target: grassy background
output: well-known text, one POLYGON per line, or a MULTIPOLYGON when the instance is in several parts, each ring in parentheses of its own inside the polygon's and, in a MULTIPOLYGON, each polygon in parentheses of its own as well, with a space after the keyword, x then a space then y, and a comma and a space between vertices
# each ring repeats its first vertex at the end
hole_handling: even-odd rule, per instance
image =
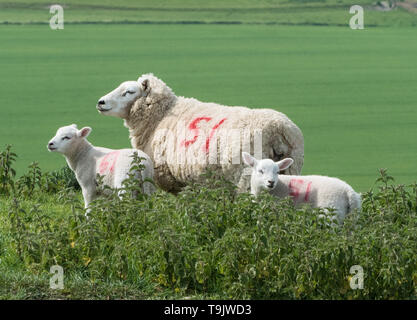
MULTIPOLYGON (((77 23, 81 22, 98 23, 141 23, 145 22, 160 23, 182 23, 186 22, 211 23, 215 22, 232 23, 255 23, 325 25, 331 25, 346 26, 350 18, 349 8, 354 4, 363 6, 366 11, 366 22, 368 26, 417 26, 416 14, 412 14, 401 8, 388 12, 376 11, 375 0, 361 0, 353 2, 346 0, 226 0, 209 0, 205 1, 185 0, 164 0, 152 1, 140 0, 136 1, 128 0, 116 1, 84 0, 64 0, 58 2, 64 7, 66 23, 77 23)), ((50 17, 48 7, 51 3, 50 1, 40 0, 29 1, 25 0, 11 2, 2 0, 0 4, 0 23, 47 23, 50 17)))
MULTIPOLYGON (((416 15, 401 8, 388 12, 376 11, 369 0, 356 2, 365 7, 365 30, 353 31, 348 28, 350 2, 346 0, 299 1, 211 0, 203 1, 182 0, 136 1, 84 0, 59 1, 65 8, 65 30, 55 31, 49 29, 49 1, 0 1, 0 140, 0 151, 8 143, 19 156, 16 166, 20 175, 31 161, 38 161, 43 170, 54 170, 64 165, 64 157, 46 152, 46 144, 58 127, 72 123, 92 126, 94 130, 90 139, 94 144, 117 148, 129 147, 128 133, 119 119, 100 116, 95 109, 97 99, 127 79, 134 80, 142 73, 152 72, 167 82, 177 94, 230 105, 245 105, 255 108, 270 107, 286 113, 303 131, 305 138, 305 163, 303 174, 315 173, 336 176, 346 180, 359 191, 365 191, 372 187, 379 167, 387 167, 398 183, 410 183, 416 180, 416 116, 415 110, 417 75, 416 15)), ((13 206, 13 198, 0 195, 0 298, 76 298, 80 299, 137 298, 224 298, 224 293, 200 293, 178 292, 136 276, 130 281, 92 281, 82 273, 72 272, 66 275, 66 290, 58 292, 48 290, 49 274, 39 273, 39 267, 27 268, 28 263, 18 258, 13 240, 21 234, 11 232, 9 211, 13 206)), ((413 250, 414 221, 410 215, 410 224, 391 223, 392 208, 386 219, 384 203, 380 213, 375 211, 357 238, 366 242, 354 241, 377 281, 386 270, 371 264, 383 255, 395 272, 407 264, 392 258, 390 254, 408 259, 379 235, 386 234, 398 247, 413 250), (376 243, 367 242, 366 235, 372 233, 376 243), (368 254, 370 246, 375 246, 377 253, 368 254), (388 230, 375 229, 374 218, 377 226, 388 230)), ((59 218, 66 222, 72 204, 63 203, 57 194, 48 195, 40 192, 35 198, 21 199, 22 208, 27 212, 27 223, 39 237, 48 235, 35 232, 35 220, 30 211, 38 206, 43 215, 59 227, 53 227, 53 232, 60 234, 59 218)), ((306 237, 304 241, 326 251, 327 242, 311 241, 306 237)), ((405 280, 390 273, 387 281, 405 280)), ((340 238, 332 236, 335 244, 340 244, 340 238)), ((398 211, 399 216, 409 219, 407 214, 398 211)), ((291 261, 296 265, 300 265, 295 256, 291 261)))
POLYGON ((128 133, 120 120, 99 115, 94 107, 99 98, 125 80, 135 80, 141 73, 152 72, 167 82, 177 94, 230 105, 246 105, 252 107, 271 107, 287 114, 302 130, 305 137, 305 163, 303 174, 323 174, 341 177, 363 192, 371 187, 378 168, 385 167, 402 183, 414 182, 417 172, 414 162, 417 148, 415 118, 415 110, 417 75, 417 36, 414 28, 371 28, 360 31, 336 27, 236 25, 70 25, 61 31, 51 31, 47 26, 1 26, 0 31, 1 106, 0 113, 0 144, 12 144, 19 157, 17 168, 20 174, 31 161, 38 161, 43 169, 55 169, 65 164, 62 156, 47 153, 46 144, 60 126, 73 123, 92 126, 94 131, 90 139, 94 144, 117 148, 129 147, 128 133))

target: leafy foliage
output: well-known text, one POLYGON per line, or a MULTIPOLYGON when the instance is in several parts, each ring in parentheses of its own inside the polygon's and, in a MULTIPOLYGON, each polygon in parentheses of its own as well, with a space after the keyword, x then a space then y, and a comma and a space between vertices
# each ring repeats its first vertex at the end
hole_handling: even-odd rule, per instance
MULTIPOLYGON (((123 282, 130 286, 147 281, 179 295, 200 295, 238 299, 415 299, 417 284, 417 183, 410 186, 395 185, 386 170, 381 170, 375 186, 363 196, 363 212, 350 214, 342 227, 330 227, 317 217, 324 211, 307 207, 295 209, 289 198, 278 201, 267 194, 262 194, 256 201, 248 194, 238 194, 231 183, 209 172, 199 181, 188 186, 176 196, 159 191, 151 196, 142 195, 133 174, 124 184, 123 191, 105 188, 108 195, 93 202, 86 220, 78 192, 72 188, 61 188, 57 199, 66 209, 64 214, 45 214, 41 204, 28 207, 17 197, 13 198, 7 217, 14 250, 22 264, 33 274, 45 274, 54 263, 63 266, 66 274, 80 274, 91 282, 123 282), (352 290, 349 285, 352 275, 348 272, 353 265, 362 265, 365 274, 363 290, 352 290)), ((135 163, 140 167, 140 159, 136 158, 135 163)))
POLYGON ((7 145, 5 150, 0 153, 0 194, 9 194, 14 188, 14 179, 16 172, 12 167, 13 163, 16 161, 17 155, 11 151, 11 145, 7 145))

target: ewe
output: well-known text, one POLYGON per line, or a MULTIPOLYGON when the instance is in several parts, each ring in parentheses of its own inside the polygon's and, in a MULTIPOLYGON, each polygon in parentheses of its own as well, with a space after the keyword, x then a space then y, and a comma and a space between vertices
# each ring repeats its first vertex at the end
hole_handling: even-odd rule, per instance
POLYGON ((92 129, 86 126, 79 131, 74 123, 73 125, 59 128, 55 136, 50 141, 47 147, 49 151, 60 153, 64 155, 69 166, 75 174, 77 180, 81 187, 86 209, 91 201, 95 199, 97 195, 97 188, 96 175, 99 174, 103 176, 103 183, 113 188, 121 188, 123 181, 127 178, 131 167, 132 156, 136 151, 138 156, 146 159, 141 162, 145 167, 141 172, 141 177, 143 184, 143 193, 148 194, 154 193, 154 186, 149 182, 143 180, 146 178, 153 179, 153 165, 148 155, 139 150, 129 149, 113 150, 100 147, 96 147, 89 143, 86 138, 90 133, 92 129))
POLYGON ((249 191, 249 175, 244 173, 240 156, 242 151, 250 151, 275 160, 291 157, 296 161, 287 173, 292 174, 300 174, 302 168, 304 155, 304 140, 300 129, 284 114, 271 109, 250 109, 246 107, 231 107, 213 103, 205 103, 195 99, 177 96, 164 82, 151 74, 144 74, 136 81, 127 81, 98 100, 97 109, 101 114, 118 117, 124 119, 125 126, 129 128, 132 146, 149 154, 155 164, 155 182, 163 189, 174 193, 193 180, 197 180, 206 169, 217 171, 236 184, 241 191, 249 191))
POLYGON ((328 208, 332 208, 336 210, 338 223, 342 223, 347 213, 357 210, 359 211, 361 207, 361 199, 360 194, 356 193, 347 183, 336 178, 315 175, 305 176, 279 175, 279 172, 288 168, 294 163, 290 157, 277 162, 270 159, 257 160, 248 153, 243 152, 242 157, 245 163, 252 168, 251 183, 251 193, 256 196, 263 190, 268 190, 270 194, 280 198, 291 196, 296 206, 307 202, 313 207, 328 208))

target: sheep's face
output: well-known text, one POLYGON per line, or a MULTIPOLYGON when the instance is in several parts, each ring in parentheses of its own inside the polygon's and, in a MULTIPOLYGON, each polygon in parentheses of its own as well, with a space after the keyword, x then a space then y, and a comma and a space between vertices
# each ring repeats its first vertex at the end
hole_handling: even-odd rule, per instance
POLYGON ((292 165, 293 161, 291 158, 286 158, 280 161, 276 162, 270 159, 266 159, 258 160, 253 157, 247 153, 243 151, 242 156, 245 163, 251 167, 252 167, 252 171, 251 184, 255 186, 256 189, 267 190, 272 190, 277 186, 280 171, 285 170, 292 165))
POLYGON ((79 145, 80 141, 88 136, 92 128, 86 127, 78 131, 76 124, 72 124, 74 125, 62 127, 58 129, 56 134, 48 143, 47 147, 50 152, 56 152, 61 153, 65 155, 70 154, 79 145))
POLYGON ((141 96, 142 92, 142 88, 137 81, 125 81, 118 87, 106 95, 100 98, 98 102, 96 107, 98 111, 102 114, 106 115, 113 116, 125 119, 128 117, 130 109, 133 103, 141 96))

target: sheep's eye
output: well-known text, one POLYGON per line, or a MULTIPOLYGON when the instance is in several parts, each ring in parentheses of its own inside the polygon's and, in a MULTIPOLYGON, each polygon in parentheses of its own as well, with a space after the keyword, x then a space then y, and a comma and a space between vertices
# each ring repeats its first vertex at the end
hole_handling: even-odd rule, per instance
POLYGON ((128 94, 133 94, 136 92, 134 91, 129 90, 125 91, 122 95, 122 96, 126 96, 128 94))
POLYGON ((66 136, 61 139, 63 140, 70 140, 71 138, 67 136, 66 136))
POLYGON ((258 172, 261 174, 265 173, 264 172, 261 168, 258 172))

